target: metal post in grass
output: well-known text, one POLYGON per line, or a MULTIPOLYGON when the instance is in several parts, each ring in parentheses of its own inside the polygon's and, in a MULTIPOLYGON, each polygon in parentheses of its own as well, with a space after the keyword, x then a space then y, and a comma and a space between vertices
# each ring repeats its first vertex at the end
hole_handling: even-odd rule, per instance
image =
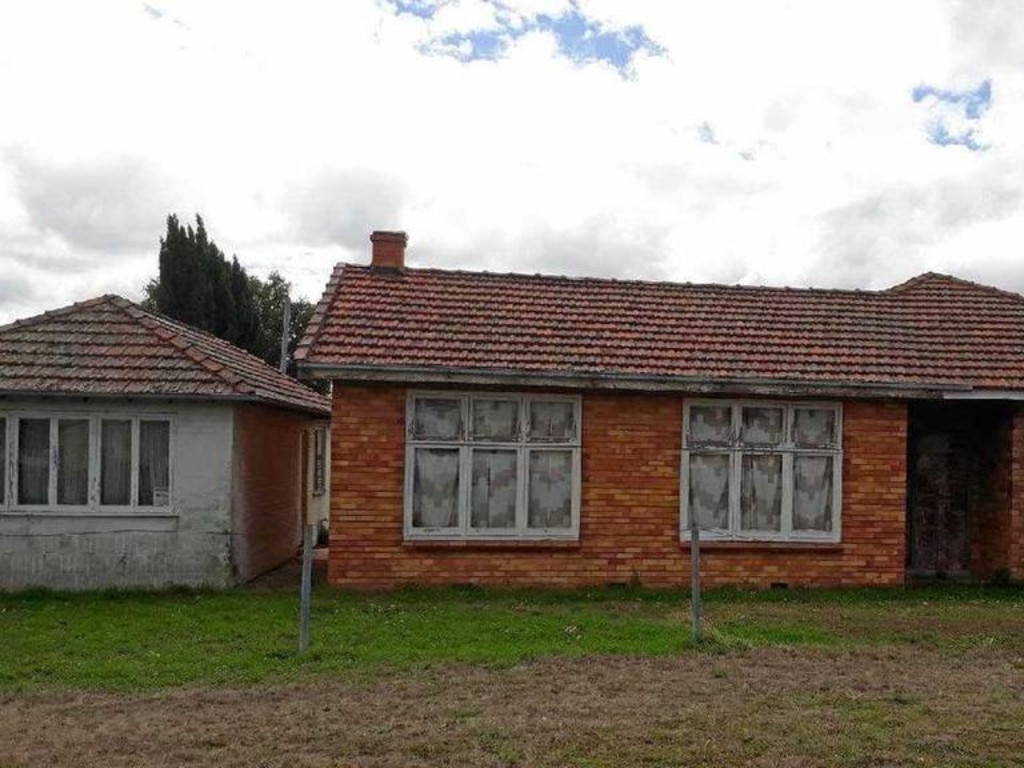
POLYGON ((303 543, 301 585, 299 642, 299 652, 303 653, 308 649, 310 630, 312 566, 313 558, 313 546, 316 527, 303 520, 303 543))
POLYGON ((694 643, 699 643, 702 639, 700 568, 700 539, 696 516, 691 514, 690 529, 691 578, 691 632, 694 643))

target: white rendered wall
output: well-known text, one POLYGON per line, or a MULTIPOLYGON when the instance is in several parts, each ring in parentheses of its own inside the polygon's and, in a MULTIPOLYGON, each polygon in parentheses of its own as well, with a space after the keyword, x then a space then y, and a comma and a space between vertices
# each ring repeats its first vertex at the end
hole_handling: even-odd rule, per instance
MULTIPOLYGON (((178 585, 223 587, 232 584, 231 551, 231 473, 234 405, 168 401, 55 398, 28 400, 0 399, 0 417, 29 411, 34 415, 114 413, 128 415, 157 414, 171 417, 171 507, 143 513, 66 512, 58 508, 29 512, 15 510, 10 504, 0 508, 0 590, 40 587, 57 589, 156 588, 178 585)), ((8 455, 8 482, 14 458, 8 455)))

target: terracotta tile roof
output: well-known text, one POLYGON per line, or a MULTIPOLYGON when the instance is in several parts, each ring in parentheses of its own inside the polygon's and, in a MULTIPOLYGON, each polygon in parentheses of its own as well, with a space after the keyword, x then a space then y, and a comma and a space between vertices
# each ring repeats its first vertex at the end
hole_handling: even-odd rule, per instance
POLYGON ((246 399, 324 414, 329 413, 329 400, 230 343, 194 328, 148 312, 127 300, 110 294, 0 327, 0 394, 26 393, 246 399))
POLYGON ((974 387, 1024 390, 1024 296, 929 272, 886 291, 862 291, 681 284, 414 269, 387 270, 341 264, 336 269, 297 354, 302 371, 328 370, 341 379, 347 370, 477 371, 720 381, 774 381, 962 389, 974 387))

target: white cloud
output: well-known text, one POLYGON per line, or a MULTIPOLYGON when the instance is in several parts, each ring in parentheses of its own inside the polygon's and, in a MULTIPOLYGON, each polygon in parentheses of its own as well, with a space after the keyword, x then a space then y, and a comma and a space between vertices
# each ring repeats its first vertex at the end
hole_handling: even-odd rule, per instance
MULTIPOLYGON (((150 0, 144 3, 43 2, 0 7, 0 266, 0 321, 113 289, 136 297, 155 264, 165 214, 202 212, 218 244, 260 274, 278 267, 306 297, 319 296, 334 259, 365 261, 372 228, 406 227, 410 234, 410 261, 422 265, 698 280, 883 287, 924 268, 939 268, 1013 288, 1024 289, 1024 271, 1013 266, 1024 226, 1024 201, 1012 191, 1024 187, 1024 76, 1020 68, 1024 31, 1014 3, 870 2, 841 5, 801 0, 696 4, 578 0, 579 11, 609 30, 640 26, 664 54, 637 53, 630 79, 603 62, 575 62, 560 54, 554 33, 536 30, 514 38, 498 60, 463 62, 422 52, 422 46, 446 31, 469 32, 495 24, 494 6, 481 0, 444 3, 431 20, 398 13, 382 0, 220 3, 150 0), (930 144, 927 129, 933 106, 911 100, 914 87, 971 88, 991 79, 992 107, 973 124, 987 151, 930 144), (717 143, 699 140, 706 123, 717 143), (51 281, 57 263, 64 279, 51 281)), ((504 4, 523 18, 566 12, 569 0, 504 4)))

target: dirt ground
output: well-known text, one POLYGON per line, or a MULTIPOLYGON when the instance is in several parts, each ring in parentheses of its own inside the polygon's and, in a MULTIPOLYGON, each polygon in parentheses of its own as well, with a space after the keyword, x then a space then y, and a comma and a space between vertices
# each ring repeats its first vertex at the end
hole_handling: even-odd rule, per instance
POLYGON ((77 766, 627 766, 1024 765, 1024 660, 1012 650, 979 648, 962 653, 905 647, 851 650, 761 649, 716 654, 690 653, 661 658, 591 657, 537 661, 509 668, 450 666, 391 674, 371 681, 333 680, 243 689, 176 689, 140 694, 48 692, 0 696, 0 766, 72 765, 77 766))

